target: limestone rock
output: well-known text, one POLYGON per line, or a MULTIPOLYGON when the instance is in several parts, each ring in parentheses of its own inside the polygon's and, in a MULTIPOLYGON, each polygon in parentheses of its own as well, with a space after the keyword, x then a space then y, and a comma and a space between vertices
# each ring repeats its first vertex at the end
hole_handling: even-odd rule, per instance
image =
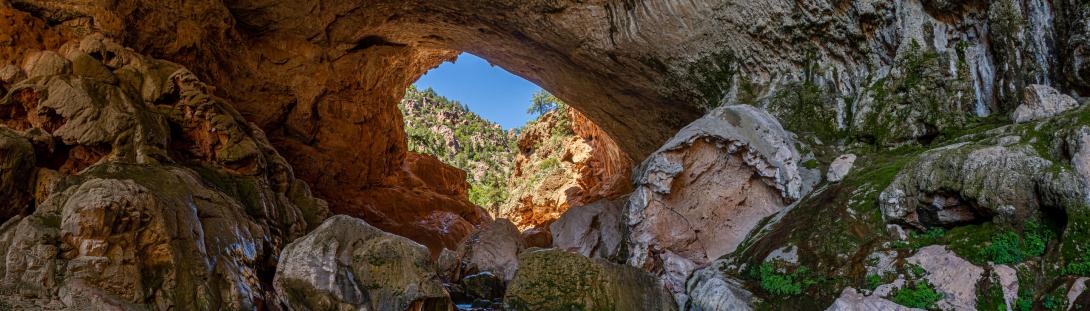
POLYGON ((1018 123, 1022 123, 1050 117, 1068 110, 1078 107, 1079 103, 1073 98, 1060 92, 1053 88, 1045 85, 1031 85, 1026 87, 1023 93, 1023 104, 1017 107, 1012 114, 1012 119, 1018 123))
POLYGON ((553 242, 556 248, 573 252, 587 257, 609 259, 616 255, 623 241, 621 214, 628 197, 615 200, 604 199, 585 206, 574 207, 566 212, 557 220, 550 225, 553 242))
POLYGON ((456 278, 484 272, 490 272, 506 282, 511 280, 519 268, 518 254, 522 252, 526 247, 517 228, 509 220, 499 219, 467 237, 459 248, 456 256, 458 262, 456 278))
POLYGON ((519 256, 520 269, 509 285, 504 298, 506 306, 512 310, 566 310, 570 309, 589 310, 678 310, 669 293, 654 276, 638 269, 597 259, 589 259, 580 255, 554 249, 548 250, 529 251, 519 256))
POLYGON ((923 309, 918 309, 902 306, 886 299, 876 296, 878 295, 865 296, 853 288, 845 288, 840 295, 826 311, 917 311, 923 309))
POLYGON ((720 107, 686 127, 641 165, 636 177, 637 189, 630 197, 624 217, 628 230, 627 245, 629 253, 628 263, 663 276, 666 286, 679 295, 685 291, 685 282, 692 268, 709 262, 732 252, 762 219, 778 212, 790 202, 798 199, 809 190, 819 177, 817 173, 799 166, 802 157, 796 149, 792 136, 772 116, 760 109, 745 104, 720 107))
POLYGON ((695 271, 688 281, 686 293, 688 297, 687 310, 700 311, 753 310, 754 295, 745 289, 739 281, 723 274, 719 269, 721 262, 717 261, 705 268, 695 271))
POLYGON ((914 255, 908 258, 906 262, 918 265, 926 271, 926 279, 935 286, 935 290, 945 295, 936 305, 941 309, 968 310, 976 309, 977 295, 976 285, 983 275, 984 270, 959 257, 944 246, 938 245, 923 247, 914 255))
POLYGON ((997 265, 993 267, 994 274, 997 276, 998 282, 1002 289, 1003 299, 1007 306, 1012 306, 1012 309, 1016 304, 1019 293, 1019 281, 1016 269, 1006 265, 997 265))
POLYGON ((959 144, 928 151, 909 164, 880 195, 879 203, 885 219, 889 222, 901 223, 921 228, 929 226, 953 225, 984 218, 991 215, 1019 225, 1036 213, 1043 206, 1063 207, 1072 206, 1084 196, 1077 177, 1069 171, 1063 170, 1054 174, 1047 171, 1056 164, 1038 156, 1033 149, 1025 146, 994 146, 967 144, 959 144))
POLYGON ((855 154, 846 154, 836 158, 830 165, 826 174, 826 179, 830 182, 837 182, 842 180, 850 171, 856 159, 855 154))
POLYGON ((362 220, 347 216, 339 215, 330 218, 312 232, 286 246, 281 254, 277 271, 273 282, 282 302, 297 309, 318 310, 336 310, 357 309, 397 311, 402 310, 444 310, 451 307, 450 299, 436 273, 427 248, 406 238, 383 232, 362 220))

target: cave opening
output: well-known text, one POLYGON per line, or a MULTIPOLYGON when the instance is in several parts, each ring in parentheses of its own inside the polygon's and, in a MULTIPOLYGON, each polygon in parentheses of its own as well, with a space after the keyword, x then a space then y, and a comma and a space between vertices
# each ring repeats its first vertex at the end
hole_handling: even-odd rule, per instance
POLYGON ((462 53, 457 60, 446 62, 428 72, 407 88, 399 106, 404 122, 406 144, 409 158, 434 157, 446 165, 464 172, 465 190, 453 192, 486 211, 494 219, 509 219, 522 231, 542 230, 569 208, 589 204, 602 199, 613 199, 632 190, 629 181, 631 161, 604 131, 580 112, 541 87, 469 53, 462 53))

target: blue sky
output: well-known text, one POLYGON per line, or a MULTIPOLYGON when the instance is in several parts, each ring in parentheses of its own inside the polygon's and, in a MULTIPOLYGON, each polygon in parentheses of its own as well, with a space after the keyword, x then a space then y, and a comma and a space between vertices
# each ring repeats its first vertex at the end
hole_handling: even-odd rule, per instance
POLYGON ((438 94, 469 106, 470 110, 489 120, 497 123, 506 129, 521 127, 532 118, 526 112, 534 93, 542 89, 536 85, 508 72, 497 66, 491 66, 487 61, 469 53, 462 53, 454 63, 447 62, 430 71, 418 80, 415 84, 419 89, 433 88, 438 94))

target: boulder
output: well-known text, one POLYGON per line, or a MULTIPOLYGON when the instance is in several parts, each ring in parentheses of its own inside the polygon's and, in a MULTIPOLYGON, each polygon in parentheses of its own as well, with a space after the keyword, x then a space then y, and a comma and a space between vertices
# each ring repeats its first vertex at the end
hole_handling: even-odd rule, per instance
POLYGON ((658 310, 669 311, 677 308, 669 293, 654 276, 633 267, 611 263, 600 259, 590 259, 580 255, 559 250, 547 250, 529 251, 519 256, 520 269, 509 285, 504 298, 506 306, 509 310, 658 310))
POLYGON ((553 238, 550 229, 551 224, 549 224, 544 226, 531 228, 526 230, 521 233, 522 238, 526 243, 526 247, 549 248, 553 247, 553 238))
POLYGON ((830 164, 825 178, 830 182, 837 182, 843 180, 845 176, 849 173, 856 159, 856 155, 852 154, 846 154, 838 157, 830 164))
POLYGON ((1023 91, 1023 103, 1016 108, 1012 114, 1012 119, 1017 123, 1022 123, 1050 117, 1075 108, 1079 106, 1079 102, 1070 96, 1061 93, 1057 90, 1046 85, 1036 85, 1028 85, 1023 91))
POLYGON ((571 208, 558 219, 550 225, 553 242, 556 248, 573 252, 587 257, 609 259, 615 257, 621 245, 623 237, 621 215, 624 205, 627 201, 627 197, 614 200, 604 199, 588 205, 571 208))
POLYGON ((933 245, 922 248, 914 255, 905 260, 909 263, 917 265, 926 271, 925 279, 935 286, 935 290, 943 294, 943 299, 937 302, 936 306, 943 310, 975 310, 977 299, 977 284, 983 276, 984 269, 974 265, 966 260, 959 257, 943 245, 933 245))
POLYGON ((436 273, 427 248, 409 239, 384 232, 359 219, 348 216, 338 215, 330 218, 312 232, 286 246, 281 254, 273 282, 282 303, 296 309, 315 310, 337 310, 358 309, 392 311, 411 310, 446 310, 452 307, 449 297, 436 273))
POLYGON ((820 172, 800 167, 802 156, 796 149, 792 134, 783 129, 776 119, 761 109, 746 105, 731 105, 718 108, 684 128, 674 137, 642 163, 636 175, 636 189, 630 197, 625 215, 627 230, 628 264, 662 275, 667 288, 680 295, 685 291, 685 282, 692 268, 709 262, 734 251, 743 240, 765 217, 775 214, 810 190, 820 178, 820 172))
POLYGON ((513 223, 505 219, 499 219, 468 236, 463 241, 456 254, 457 262, 455 279, 482 272, 490 272, 506 282, 510 281, 519 267, 518 254, 527 248, 520 233, 513 223))
POLYGON ((707 267, 693 272, 692 276, 688 281, 686 293, 688 297, 687 310, 696 311, 730 311, 737 310, 742 311, 753 310, 754 295, 744 287, 740 281, 723 273, 719 268, 723 262, 717 261, 707 267))
POLYGON ((905 224, 921 229, 933 226, 951 226, 970 222, 986 220, 996 217, 1020 226, 1025 220, 1030 219, 1043 207, 1060 207, 1077 206, 1084 196, 1079 178, 1069 170, 1054 170, 1055 164, 1043 158, 1031 147, 1022 145, 1004 146, 995 146, 961 143, 932 150, 922 154, 903 169, 880 195, 879 204, 886 222, 905 224))

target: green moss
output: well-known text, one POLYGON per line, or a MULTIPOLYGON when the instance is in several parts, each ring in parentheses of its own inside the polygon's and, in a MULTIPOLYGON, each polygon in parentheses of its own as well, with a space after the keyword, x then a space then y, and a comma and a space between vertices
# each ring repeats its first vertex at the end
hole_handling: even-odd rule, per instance
POLYGON ((865 283, 863 287, 864 289, 873 290, 880 286, 883 282, 882 276, 875 274, 871 274, 873 275, 868 275, 865 279, 865 283))
POLYGON ((926 281, 920 280, 909 286, 899 289, 891 295, 890 300, 901 305, 914 308, 929 309, 934 309, 937 302, 943 298, 943 294, 937 292, 931 284, 926 281))
POLYGON ((989 282, 978 290, 977 301, 977 310, 984 311, 1006 311, 1007 309, 1005 300, 1003 296, 1003 290, 1001 285, 997 284, 997 279, 994 275, 985 281, 989 282))
POLYGON ((805 266, 800 266, 790 273, 778 272, 776 267, 771 263, 765 262, 750 273, 759 281, 761 288, 773 295, 780 296, 790 296, 802 294, 802 289, 816 283, 816 280, 808 279, 809 269, 805 266))

